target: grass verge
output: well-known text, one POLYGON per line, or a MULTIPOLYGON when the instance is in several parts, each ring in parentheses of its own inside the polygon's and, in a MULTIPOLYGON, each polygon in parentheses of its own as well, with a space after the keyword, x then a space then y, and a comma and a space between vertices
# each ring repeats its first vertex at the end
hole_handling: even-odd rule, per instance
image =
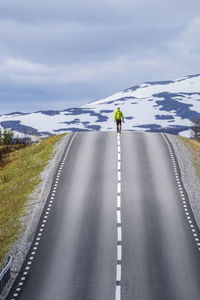
POLYGON ((180 137, 184 142, 187 146, 188 145, 193 152, 194 154, 194 159, 193 164, 196 170, 198 176, 200 179, 200 143, 194 140, 191 140, 187 138, 181 137, 180 137))
POLYGON ((50 159, 52 159, 55 154, 53 150, 55 144, 65 135, 60 135, 51 137, 37 144, 25 147, 21 149, 17 149, 12 148, 1 156, 3 163, 0 167, 0 270, 5 262, 6 255, 10 250, 12 245, 17 239, 19 235, 24 229, 22 225, 21 219, 25 213, 29 197, 41 180, 40 175, 48 163, 50 159))

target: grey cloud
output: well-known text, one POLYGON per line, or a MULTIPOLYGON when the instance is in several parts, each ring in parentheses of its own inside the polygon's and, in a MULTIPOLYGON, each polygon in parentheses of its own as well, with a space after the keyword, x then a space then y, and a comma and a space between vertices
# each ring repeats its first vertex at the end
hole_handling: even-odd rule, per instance
POLYGON ((0 4, 0 16, 3 18, 14 19, 20 21, 24 21, 29 22, 34 21, 42 22, 48 20, 56 20, 79 21, 88 23, 100 22, 104 21, 113 23, 114 22, 123 23, 127 20, 130 21, 138 21, 141 17, 145 16, 150 19, 161 16, 163 17, 181 14, 187 10, 187 14, 194 13, 199 5, 199 0, 184 1, 178 0, 174 1, 172 0, 166 1, 150 0, 107 0, 95 1, 87 0, 83 1, 67 0, 69 1, 61 0, 37 0, 33 1, 21 0, 16 1, 10 0, 2 0, 0 4))
POLYGON ((32 60, 36 62, 43 62, 51 64, 58 63, 69 63, 74 61, 106 59, 111 58, 116 55, 137 52, 144 55, 145 49, 160 47, 165 40, 173 38, 178 32, 168 28, 155 28, 149 24, 149 26, 138 27, 137 25, 132 26, 127 24, 108 26, 103 24, 99 25, 90 26, 86 24, 74 23, 47 23, 40 25, 24 24, 11 21, 0 21, 0 50, 4 55, 20 57, 32 60))

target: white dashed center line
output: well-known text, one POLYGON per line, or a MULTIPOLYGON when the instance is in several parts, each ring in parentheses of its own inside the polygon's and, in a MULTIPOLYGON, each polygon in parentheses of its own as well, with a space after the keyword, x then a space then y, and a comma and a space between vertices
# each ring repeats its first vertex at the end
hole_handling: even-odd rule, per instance
POLYGON ((118 166, 118 170, 121 170, 121 162, 119 160, 117 164, 118 166))
POLYGON ((121 151, 120 134, 117 134, 117 255, 116 274, 116 283, 115 296, 115 300, 121 300, 121 278, 122 250, 122 230, 121 207, 121 151))
POLYGON ((121 211, 118 210, 117 213, 117 223, 120 224, 121 224, 121 211))

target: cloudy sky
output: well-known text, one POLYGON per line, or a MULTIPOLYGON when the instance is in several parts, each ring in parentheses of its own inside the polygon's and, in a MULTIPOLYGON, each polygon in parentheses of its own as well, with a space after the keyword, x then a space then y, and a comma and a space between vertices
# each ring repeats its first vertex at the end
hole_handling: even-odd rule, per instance
POLYGON ((110 95, 115 92, 146 81, 173 79, 186 75, 200 73, 200 0, 194 0, 87 0, 0 0, 0 114, 15 111, 29 112, 46 109, 62 109, 81 105, 110 95))

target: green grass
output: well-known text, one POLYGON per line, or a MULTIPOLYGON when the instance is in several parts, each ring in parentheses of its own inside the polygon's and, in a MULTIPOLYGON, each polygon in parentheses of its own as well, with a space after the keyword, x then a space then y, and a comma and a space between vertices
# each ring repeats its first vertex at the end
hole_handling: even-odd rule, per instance
POLYGON ((64 135, 51 137, 37 144, 21 148, 20 150, 19 147, 10 146, 10 150, 3 154, 0 167, 0 270, 5 262, 6 255, 10 250, 13 244, 17 239, 19 235, 24 229, 21 220, 25 213, 29 197, 41 180, 40 175, 49 161, 55 154, 53 150, 55 145, 64 135))
POLYGON ((193 164, 196 170, 198 176, 200 179, 200 144, 199 142, 195 140, 191 140, 187 138, 181 137, 180 137, 184 142, 185 144, 189 146, 189 148, 193 150, 194 154, 194 159, 193 164))

